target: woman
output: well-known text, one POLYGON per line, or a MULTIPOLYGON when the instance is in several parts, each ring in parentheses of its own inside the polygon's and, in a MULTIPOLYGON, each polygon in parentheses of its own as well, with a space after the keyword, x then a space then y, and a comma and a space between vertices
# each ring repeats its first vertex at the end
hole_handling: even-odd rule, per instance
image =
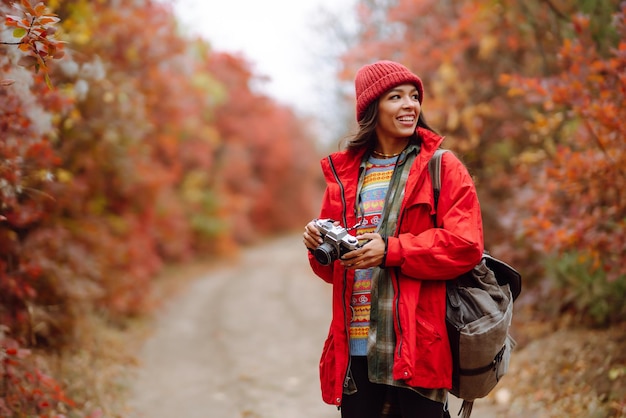
POLYGON ((333 284, 332 320, 320 363, 321 388, 324 401, 339 407, 343 418, 378 418, 389 413, 389 407, 402 417, 443 417, 447 412, 447 391, 451 386, 452 362, 445 322, 446 300, 446 281, 470 270, 481 260, 483 248, 481 213, 474 184, 464 165, 449 151, 442 158, 442 184, 437 213, 439 229, 435 227, 432 217, 434 213, 432 184, 428 172, 428 161, 444 139, 428 127, 422 115, 423 86, 419 77, 400 64, 392 61, 380 61, 363 67, 357 72, 355 83, 359 131, 345 149, 321 161, 327 185, 319 218, 329 219, 357 236, 361 245, 330 263, 319 263, 314 252, 325 240, 314 220, 306 225, 304 239, 313 271, 325 281, 333 284))

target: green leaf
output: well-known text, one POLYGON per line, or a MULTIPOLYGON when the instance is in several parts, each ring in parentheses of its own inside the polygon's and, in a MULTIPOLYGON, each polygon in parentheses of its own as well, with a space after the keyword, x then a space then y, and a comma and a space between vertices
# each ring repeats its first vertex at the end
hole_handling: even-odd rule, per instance
POLYGON ((27 30, 23 28, 16 28, 13 32, 13 37, 16 38, 22 38, 27 35, 27 30))

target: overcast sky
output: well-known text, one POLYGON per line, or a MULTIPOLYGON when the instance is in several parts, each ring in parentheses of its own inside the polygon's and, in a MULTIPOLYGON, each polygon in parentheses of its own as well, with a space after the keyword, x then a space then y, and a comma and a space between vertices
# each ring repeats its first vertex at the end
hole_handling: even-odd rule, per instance
POLYGON ((323 39, 316 31, 323 10, 350 15, 354 0, 173 0, 176 14, 182 23, 193 33, 201 35, 208 40, 215 50, 242 54, 251 62, 255 73, 268 76, 271 80, 265 87, 264 92, 283 103, 294 106, 297 111, 306 114, 317 114, 321 105, 319 94, 320 78, 332 76, 323 62, 319 63, 319 54, 323 39))

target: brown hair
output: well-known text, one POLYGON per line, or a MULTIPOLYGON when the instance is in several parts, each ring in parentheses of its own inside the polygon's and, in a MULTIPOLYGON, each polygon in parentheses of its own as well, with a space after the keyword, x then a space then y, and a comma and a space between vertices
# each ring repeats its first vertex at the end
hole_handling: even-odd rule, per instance
MULTIPOLYGON (((355 151, 364 148, 374 149, 376 139, 376 130, 378 114, 378 99, 376 99, 367 107, 358 123, 359 125, 359 131, 347 142, 346 149, 355 151)), ((422 111, 419 113, 417 126, 424 128, 436 133, 437 132, 428 125, 422 111)), ((411 142, 419 143, 421 140, 415 132, 411 138, 411 142)))

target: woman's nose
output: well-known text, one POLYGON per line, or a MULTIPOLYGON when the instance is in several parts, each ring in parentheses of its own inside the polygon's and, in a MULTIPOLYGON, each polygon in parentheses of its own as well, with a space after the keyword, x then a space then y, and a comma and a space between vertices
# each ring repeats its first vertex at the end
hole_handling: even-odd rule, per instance
POLYGON ((407 96, 402 99, 402 106, 405 108, 415 107, 415 102, 411 97, 407 96))

